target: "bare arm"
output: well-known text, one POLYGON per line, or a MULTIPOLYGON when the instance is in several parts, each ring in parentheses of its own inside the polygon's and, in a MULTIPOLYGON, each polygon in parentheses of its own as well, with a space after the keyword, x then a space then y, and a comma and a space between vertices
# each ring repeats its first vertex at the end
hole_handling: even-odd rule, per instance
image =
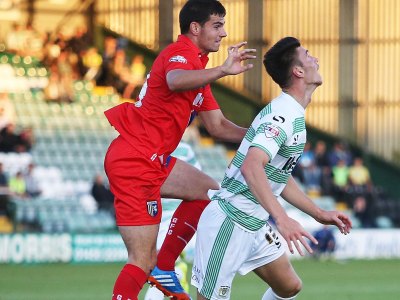
POLYGON ((348 234, 352 226, 351 221, 348 216, 347 216, 341 212, 335 211, 327 211, 319 208, 300 188, 297 184, 292 176, 290 176, 288 182, 281 195, 285 200, 293 205, 302 211, 311 216, 320 223, 330 225, 336 225, 343 234, 348 234))
POLYGON ((243 65, 242 62, 247 60, 257 58, 252 54, 257 50, 253 49, 247 49, 239 50, 239 48, 243 46, 248 42, 244 42, 231 46, 228 50, 228 56, 223 65, 212 68, 200 70, 189 70, 175 69, 168 72, 166 78, 169 89, 173 91, 181 91, 195 89, 208 84, 228 75, 236 75, 244 72, 252 68, 252 64, 243 65))
POLYGON ((235 142, 240 143, 244 137, 248 129, 238 126, 232 122, 225 118, 225 117, 220 109, 215 109, 217 110, 205 111, 199 112, 199 116, 210 135, 216 138, 224 141, 235 142))
POLYGON ((241 171, 248 185, 250 190, 260 204, 274 219, 277 225, 278 230, 286 241, 288 245, 290 252, 294 254, 292 243, 295 247, 301 256, 303 252, 299 245, 299 242, 306 248, 308 252, 312 253, 312 250, 303 237, 306 237, 316 244, 317 242, 313 236, 309 233, 296 221, 288 216, 283 208, 273 194, 265 173, 264 169, 269 160, 269 156, 262 150, 256 147, 251 147, 248 152, 241 168, 241 171))

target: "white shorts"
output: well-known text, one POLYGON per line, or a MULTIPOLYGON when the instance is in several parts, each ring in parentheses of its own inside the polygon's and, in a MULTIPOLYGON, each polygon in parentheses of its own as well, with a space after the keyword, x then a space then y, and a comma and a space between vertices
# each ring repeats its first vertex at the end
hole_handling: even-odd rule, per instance
POLYGON ((256 232, 250 232, 243 229, 231 221, 221 209, 217 201, 212 201, 205 209, 200 219, 198 226, 195 251, 195 255, 192 272, 191 282, 198 290, 202 295, 208 299, 230 299, 232 281, 237 272, 244 275, 257 268, 267 264, 277 259, 285 253, 285 248, 280 241, 278 236, 268 224, 256 232))

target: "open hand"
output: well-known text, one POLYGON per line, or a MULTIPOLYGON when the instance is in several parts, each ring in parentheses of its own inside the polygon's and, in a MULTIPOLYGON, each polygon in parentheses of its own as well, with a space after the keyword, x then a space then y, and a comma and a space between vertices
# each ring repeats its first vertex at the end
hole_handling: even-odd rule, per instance
POLYGON ((308 232, 295 220, 289 217, 287 217, 282 220, 276 222, 277 228, 279 232, 286 241, 288 245, 289 250, 293 255, 294 251, 293 246, 294 245, 300 255, 304 256, 303 250, 300 246, 301 243, 309 253, 313 253, 313 251, 308 243, 305 238, 309 239, 313 244, 318 244, 318 242, 313 235, 308 232))
POLYGON ((249 64, 245 65, 241 63, 247 60, 256 58, 256 56, 252 53, 256 53, 256 49, 244 49, 240 50, 240 48, 247 44, 247 42, 242 42, 235 45, 233 45, 228 48, 228 57, 224 63, 221 67, 222 71, 227 75, 234 75, 242 73, 252 68, 254 64, 249 64))
POLYGON ((333 225, 337 226, 341 233, 346 235, 346 234, 350 233, 350 229, 352 228, 352 223, 349 217, 343 213, 342 212, 334 211, 322 211, 318 217, 315 219, 319 222, 323 224, 329 225, 333 225))

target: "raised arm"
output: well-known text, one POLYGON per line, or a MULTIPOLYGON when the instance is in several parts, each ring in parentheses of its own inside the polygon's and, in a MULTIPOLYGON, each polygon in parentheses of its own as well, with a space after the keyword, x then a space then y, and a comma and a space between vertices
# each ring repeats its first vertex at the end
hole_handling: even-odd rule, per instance
POLYGON ((247 60, 257 58, 252 54, 257 51, 254 49, 238 49, 248 43, 246 42, 242 42, 228 48, 228 56, 223 65, 212 68, 200 70, 190 70, 176 69, 168 72, 166 78, 168 86, 172 91, 181 91, 199 88, 215 81, 227 75, 236 75, 244 72, 252 68, 252 64, 243 65, 242 62, 247 60))

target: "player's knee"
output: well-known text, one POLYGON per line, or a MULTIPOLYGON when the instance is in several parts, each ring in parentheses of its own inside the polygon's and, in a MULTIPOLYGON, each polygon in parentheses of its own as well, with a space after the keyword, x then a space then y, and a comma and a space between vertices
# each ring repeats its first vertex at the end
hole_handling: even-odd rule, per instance
POLYGON ((156 265, 157 261, 157 255, 155 251, 148 255, 140 255, 136 256, 132 255, 128 255, 128 263, 135 265, 141 268, 145 273, 149 275, 156 265))
POLYGON ((302 282, 299 277, 295 277, 290 280, 287 280, 284 285, 285 286, 282 286, 278 289, 274 290, 274 293, 279 297, 283 299, 291 299, 294 297, 301 291, 302 287, 302 282))
POLYGON ((301 291, 302 287, 302 283, 301 279, 297 277, 298 278, 293 279, 287 287, 286 292, 285 290, 285 295, 281 295, 285 298, 290 298, 295 296, 301 291))

